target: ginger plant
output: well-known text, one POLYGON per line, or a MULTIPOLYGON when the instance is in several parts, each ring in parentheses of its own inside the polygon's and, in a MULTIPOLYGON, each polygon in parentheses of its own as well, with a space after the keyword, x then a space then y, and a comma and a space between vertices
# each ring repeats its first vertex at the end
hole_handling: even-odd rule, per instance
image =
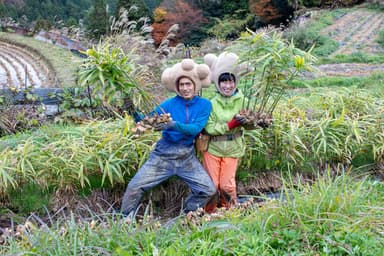
POLYGON ((314 70, 313 64, 317 59, 311 54, 312 48, 306 51, 296 48, 293 42, 287 42, 282 37, 282 33, 275 30, 269 31, 254 32, 248 29, 235 43, 232 47, 234 51, 238 52, 242 63, 246 63, 248 68, 243 80, 243 90, 245 97, 243 104, 244 111, 238 114, 245 116, 251 124, 257 125, 262 127, 269 126, 272 122, 272 114, 278 103, 288 88, 291 87, 293 80, 298 78, 301 73, 314 70))
POLYGON ((146 89, 141 77, 146 67, 138 64, 133 56, 129 54, 125 54, 122 49, 113 47, 106 42, 86 51, 87 57, 79 67, 78 80, 80 87, 87 89, 94 101, 102 102, 103 105, 112 109, 122 107, 126 101, 133 101, 135 106, 142 110, 148 110, 153 108, 156 104, 153 98, 146 89))

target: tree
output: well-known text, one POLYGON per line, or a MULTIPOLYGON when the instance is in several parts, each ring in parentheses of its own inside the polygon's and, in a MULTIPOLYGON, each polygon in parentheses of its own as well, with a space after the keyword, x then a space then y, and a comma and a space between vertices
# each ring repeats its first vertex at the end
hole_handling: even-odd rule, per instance
POLYGON ((202 14, 202 10, 192 6, 186 2, 182 0, 167 0, 162 3, 159 8, 156 9, 154 13, 155 20, 153 26, 153 30, 152 35, 155 41, 155 44, 158 46, 170 27, 175 24, 179 24, 179 31, 174 39, 174 43, 180 42, 188 44, 196 44, 201 39, 197 38, 202 35, 201 25, 207 21, 202 14))
POLYGON ((249 5, 250 11, 260 18, 261 21, 266 24, 280 25, 281 23, 286 24, 289 19, 293 17, 293 13, 294 9, 291 5, 288 0, 249 0, 249 5))
POLYGON ((129 13, 128 19, 136 21, 143 17, 151 17, 152 13, 151 9, 150 9, 146 3, 146 1, 140 0, 118 0, 116 7, 116 16, 119 16, 122 7, 123 8, 127 10, 130 10, 129 13), (135 11, 130 11, 133 9, 131 8, 136 8, 135 11))
MULTIPOLYGON (((39 18, 46 19, 53 23, 54 19, 59 20, 65 21, 71 17, 75 18, 77 20, 84 18, 86 11, 90 7, 93 0, 4 0, 2 1, 0 0, 0 4, 4 6, 2 17, 11 17, 17 21, 24 15, 31 21, 35 21, 39 18)), ((108 0, 108 2, 113 2, 117 0, 108 0)))
POLYGON ((85 24, 88 35, 93 38, 98 39, 103 35, 105 35, 108 31, 108 16, 106 2, 105 0, 94 0, 94 6, 91 7, 85 20, 85 24))

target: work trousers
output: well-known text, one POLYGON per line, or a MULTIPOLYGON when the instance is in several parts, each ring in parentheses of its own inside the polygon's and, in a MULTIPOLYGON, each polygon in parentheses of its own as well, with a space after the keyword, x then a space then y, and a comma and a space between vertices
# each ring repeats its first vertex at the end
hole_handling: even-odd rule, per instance
POLYGON ((124 194, 122 204, 121 211, 125 216, 136 210, 144 193, 172 176, 177 176, 185 182, 189 187, 192 190, 183 207, 184 212, 193 211, 200 207, 204 207, 207 202, 215 193, 215 187, 210 177, 196 157, 193 145, 189 146, 172 143, 162 139, 157 142, 155 149, 151 153, 148 159, 131 180, 128 185, 124 194))
POLYGON ((218 205, 219 206, 229 208, 237 203, 236 181, 235 179, 236 171, 238 166, 239 160, 238 158, 226 157, 220 157, 213 155, 206 151, 203 154, 203 161, 204 167, 207 171, 211 178, 214 183, 217 193, 207 204, 205 208, 206 212, 214 212, 218 205))

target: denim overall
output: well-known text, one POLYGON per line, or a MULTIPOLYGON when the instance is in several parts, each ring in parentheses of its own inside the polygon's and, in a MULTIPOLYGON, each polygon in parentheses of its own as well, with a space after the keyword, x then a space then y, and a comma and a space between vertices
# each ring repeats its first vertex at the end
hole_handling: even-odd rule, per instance
POLYGON ((128 215, 136 210, 144 193, 164 181, 175 175, 184 181, 189 187, 192 190, 183 207, 184 212, 193 211, 200 207, 204 207, 206 203, 215 193, 215 187, 209 176, 195 155, 193 143, 192 145, 175 144, 162 138, 157 143, 154 150, 151 153, 148 159, 131 180, 128 185, 123 198, 121 211, 124 215, 128 215))

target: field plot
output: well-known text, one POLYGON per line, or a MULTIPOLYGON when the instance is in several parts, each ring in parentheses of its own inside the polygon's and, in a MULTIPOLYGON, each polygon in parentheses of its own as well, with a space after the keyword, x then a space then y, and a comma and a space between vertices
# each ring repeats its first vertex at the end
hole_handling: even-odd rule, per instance
POLYGON ((324 29, 321 33, 329 36, 334 40, 338 42, 340 46, 338 50, 332 54, 334 56, 340 54, 350 54, 356 52, 362 52, 375 54, 384 52, 384 49, 375 41, 380 30, 384 30, 384 13, 365 10, 356 10, 348 13, 343 16, 332 25, 324 29))
POLYGON ((33 86, 34 88, 61 87, 73 86, 75 82, 75 73, 81 59, 73 54, 69 50, 61 48, 55 45, 39 41, 31 37, 22 36, 12 33, 0 33, 0 88, 11 86, 19 88, 27 86, 33 86))
POLYGON ((48 64, 41 57, 26 49, 20 46, 15 45, 6 42, 0 41, 0 88, 7 88, 10 86, 18 88, 29 86, 37 88, 47 87, 54 82, 54 72, 50 69, 48 64))

